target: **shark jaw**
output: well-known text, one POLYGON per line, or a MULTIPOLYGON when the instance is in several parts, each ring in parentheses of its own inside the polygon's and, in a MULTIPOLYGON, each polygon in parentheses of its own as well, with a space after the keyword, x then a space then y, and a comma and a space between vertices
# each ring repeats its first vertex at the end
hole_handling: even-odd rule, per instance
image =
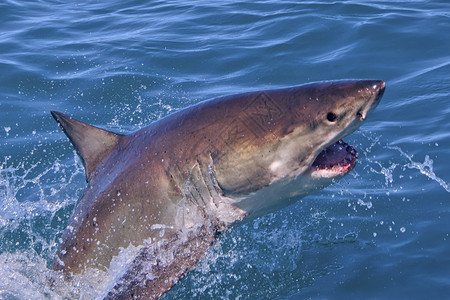
POLYGON ((242 197, 236 198, 233 204, 246 213, 244 218, 239 222, 234 225, 246 223, 259 217, 272 212, 277 211, 296 202, 300 199, 318 190, 325 188, 350 172, 356 165, 358 154, 357 150, 342 140, 339 140, 321 150, 308 168, 296 176, 279 179, 273 182, 268 186, 248 195, 242 197))
POLYGON ((321 151, 314 161, 310 169, 311 175, 314 178, 332 178, 345 175, 352 170, 355 166, 357 161, 358 155, 357 150, 342 140, 339 141, 329 146, 325 149, 321 151))

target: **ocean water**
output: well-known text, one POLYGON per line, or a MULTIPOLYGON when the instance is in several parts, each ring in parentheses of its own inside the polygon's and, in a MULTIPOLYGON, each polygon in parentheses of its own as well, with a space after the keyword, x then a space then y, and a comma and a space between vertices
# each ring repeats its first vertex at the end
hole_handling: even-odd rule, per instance
POLYGON ((168 299, 445 299, 450 293, 450 6, 449 1, 276 1, 272 0, 248 2, 228 1, 109 1, 5 0, 0 3, 0 219, 0 299, 58 299, 79 293, 81 300, 99 297, 94 284, 87 282, 75 287, 50 285, 50 263, 72 210, 85 185, 83 168, 70 143, 49 114, 49 110, 58 110, 91 124, 119 132, 135 130, 177 110, 209 98, 246 91, 287 86, 316 81, 349 78, 385 79, 387 86, 382 102, 361 128, 345 139, 359 150, 358 166, 343 179, 281 211, 265 216, 224 234, 199 265, 162 298, 168 299))

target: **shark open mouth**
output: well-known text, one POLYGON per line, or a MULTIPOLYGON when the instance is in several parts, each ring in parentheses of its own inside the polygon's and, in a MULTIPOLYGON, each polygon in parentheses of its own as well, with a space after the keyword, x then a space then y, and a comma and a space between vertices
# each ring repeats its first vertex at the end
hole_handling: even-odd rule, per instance
POLYGON ((350 171, 355 167, 358 155, 358 153, 353 147, 341 140, 329 146, 321 152, 319 154, 313 163, 312 168, 314 177, 333 177, 345 174, 350 171))

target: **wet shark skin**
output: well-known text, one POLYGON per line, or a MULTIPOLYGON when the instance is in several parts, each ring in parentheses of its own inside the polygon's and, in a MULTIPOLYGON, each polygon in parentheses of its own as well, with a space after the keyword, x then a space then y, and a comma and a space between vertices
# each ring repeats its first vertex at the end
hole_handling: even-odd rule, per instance
POLYGON ((113 135, 77 125, 74 120, 60 113, 52 112, 55 118, 65 130, 87 167, 88 185, 74 210, 53 265, 54 269, 70 274, 82 273, 89 268, 107 270, 112 259, 125 247, 142 245, 140 253, 125 271, 123 276, 106 296, 112 299, 124 297, 157 298, 198 263, 206 250, 220 232, 241 221, 279 209, 293 202, 309 192, 327 185, 309 180, 311 164, 322 150, 358 128, 378 103, 384 91, 384 82, 377 80, 350 80, 315 83, 283 89, 261 91, 229 96, 203 102, 179 111, 128 135, 113 135), (91 132, 107 145, 98 157, 98 151, 83 146, 83 130, 91 132), (276 195, 279 190, 289 190, 291 194, 259 201, 262 195, 276 195), (329 112, 336 114, 336 120, 330 123, 329 112), (166 257, 169 252, 171 260, 162 259, 158 264, 158 257, 166 257), (75 127, 69 134, 68 125, 75 127), (289 201, 281 202, 282 198, 289 198, 289 201), (306 188, 306 182, 314 187, 306 188))

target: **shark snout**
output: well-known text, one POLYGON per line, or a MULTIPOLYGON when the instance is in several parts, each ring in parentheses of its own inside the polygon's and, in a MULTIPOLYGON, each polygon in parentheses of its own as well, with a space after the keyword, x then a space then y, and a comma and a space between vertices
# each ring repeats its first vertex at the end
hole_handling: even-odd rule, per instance
POLYGON ((382 80, 374 80, 374 81, 371 87, 373 91, 373 104, 377 105, 381 99, 384 93, 385 89, 385 82, 382 80))
POLYGON ((383 95, 385 90, 385 82, 382 80, 378 80, 376 84, 373 85, 373 89, 374 89, 376 94, 376 98, 375 101, 379 101, 383 95))
POLYGON ((367 85, 366 90, 370 91, 371 96, 369 97, 369 101, 357 111, 356 115, 357 117, 360 121, 364 121, 369 113, 371 111, 377 106, 381 99, 384 93, 385 89, 385 82, 382 80, 372 80, 367 82, 367 85))

